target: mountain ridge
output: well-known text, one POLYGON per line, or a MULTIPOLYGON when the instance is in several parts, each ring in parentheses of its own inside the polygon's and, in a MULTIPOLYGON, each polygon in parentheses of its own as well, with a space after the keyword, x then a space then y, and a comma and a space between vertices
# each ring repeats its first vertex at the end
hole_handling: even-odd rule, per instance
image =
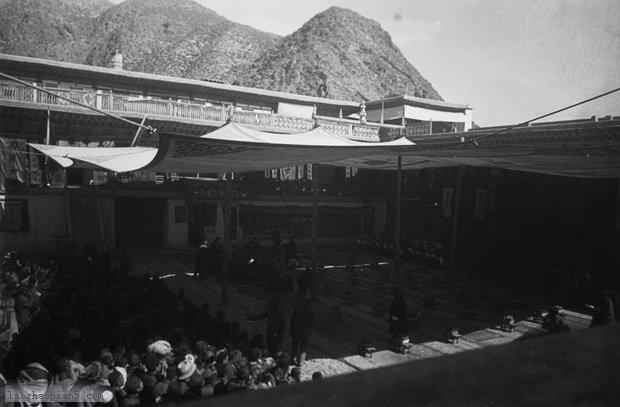
POLYGON ((192 79, 209 79, 251 87, 345 100, 367 101, 400 94, 443 100, 436 90, 405 57, 379 23, 348 9, 333 6, 314 16, 289 36, 280 36, 234 22, 191 0, 127 0, 115 5, 105 0, 0 0, 0 52, 98 66, 108 66, 113 52, 118 49, 123 55, 124 69, 192 79))

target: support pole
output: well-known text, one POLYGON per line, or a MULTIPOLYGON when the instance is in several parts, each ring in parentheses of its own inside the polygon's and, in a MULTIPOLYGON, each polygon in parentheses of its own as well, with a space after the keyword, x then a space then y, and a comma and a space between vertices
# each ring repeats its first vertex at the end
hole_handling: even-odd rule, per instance
POLYGON ((395 210, 395 234, 394 238, 395 240, 394 245, 395 255, 395 282, 398 287, 401 283, 402 278, 401 261, 401 205, 402 183, 402 156, 399 155, 397 161, 396 187, 395 210))
POLYGON ((230 228, 231 214, 231 174, 226 172, 225 187, 224 216, 223 256, 223 273, 222 296, 222 305, 228 305, 228 291, 231 260, 231 247, 230 238, 231 232, 230 228))
POLYGON ((97 211, 99 228, 99 241, 100 239, 99 249, 101 252, 106 251, 105 232, 103 213, 101 198, 99 188, 96 186, 94 186, 95 195, 97 207, 97 211))
POLYGON ((134 137, 131 144, 131 147, 134 147, 138 141, 147 116, 148 115, 145 115, 142 120, 139 127, 138 128, 134 137))
POLYGON ((457 241, 460 207, 462 183, 463 174, 464 170, 464 166, 460 165, 457 168, 457 173, 456 186, 454 200, 454 205, 452 229, 451 235, 449 263, 448 272, 451 277, 456 276, 457 272, 456 262, 457 252, 457 241))
MULTIPOLYGON (((48 183, 49 173, 49 156, 45 155, 43 168, 42 175, 42 187, 47 187, 49 182, 48 183)), ((46 135, 45 144, 50 146, 51 140, 51 113, 49 109, 47 110, 46 129, 46 135)))
MULTIPOLYGON (((47 111, 46 131, 46 143, 44 144, 49 145, 51 142, 51 113, 49 109, 47 111)), ((48 157, 46 154, 45 159, 45 160, 47 164, 48 157)))
POLYGON ((74 243, 73 238, 72 217, 71 204, 71 200, 68 187, 65 182, 64 188, 65 200, 65 208, 67 223, 67 228, 68 240, 71 246, 74 243))
POLYGON ((317 239, 318 237, 318 183, 317 185, 315 170, 316 172, 316 165, 312 163, 312 201, 313 205, 312 214, 312 228, 311 232, 312 234, 311 243, 312 247, 311 254, 312 267, 314 271, 318 263, 317 239))

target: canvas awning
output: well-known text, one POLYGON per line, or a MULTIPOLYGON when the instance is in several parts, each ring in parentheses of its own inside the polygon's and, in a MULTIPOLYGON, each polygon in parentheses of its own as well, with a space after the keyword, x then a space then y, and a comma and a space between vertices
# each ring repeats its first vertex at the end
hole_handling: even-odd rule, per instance
POLYGON ((383 143, 370 143, 355 141, 329 133, 320 127, 304 133, 278 134, 263 132, 243 127, 236 124, 229 124, 201 137, 160 135, 160 145, 158 149, 141 147, 109 148, 64 147, 35 144, 28 144, 47 155, 65 167, 96 167, 117 172, 135 171, 145 168, 162 172, 246 172, 311 163, 326 162, 375 154, 397 154, 401 147, 414 145, 405 138, 383 143))
POLYGON ((501 134, 495 130, 440 134, 417 137, 411 141, 404 138, 389 142, 371 143, 354 141, 329 133, 320 127, 306 133, 276 134, 250 129, 231 123, 201 137, 160 134, 160 145, 158 149, 142 147, 108 148, 87 148, 51 146, 36 144, 29 145, 46 154, 64 166, 99 168, 117 172, 125 172, 146 169, 163 172, 247 172, 312 163, 384 170, 397 169, 397 156, 402 156, 402 169, 409 169, 463 165, 491 167, 575 177, 620 177, 620 124, 615 121, 605 123, 581 124, 568 128, 515 129, 501 134))

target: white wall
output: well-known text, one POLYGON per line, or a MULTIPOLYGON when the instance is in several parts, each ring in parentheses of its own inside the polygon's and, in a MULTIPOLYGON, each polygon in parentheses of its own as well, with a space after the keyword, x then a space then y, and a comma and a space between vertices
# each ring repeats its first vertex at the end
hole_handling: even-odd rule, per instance
POLYGON ((451 112, 435 110, 432 110, 414 106, 405 106, 405 117, 407 118, 425 121, 432 120, 432 121, 449 122, 456 122, 458 123, 467 121, 467 115, 463 112, 451 112))
MULTIPOLYGON (((383 109, 383 121, 399 119, 403 118, 403 110, 405 118, 424 121, 448 122, 461 123, 465 123, 465 131, 471 129, 472 123, 472 109, 465 109, 460 112, 452 112, 405 105, 403 109, 403 106, 392 107, 383 109)), ((374 122, 380 122, 381 118, 381 109, 367 110, 367 120, 374 122)))
POLYGON ((278 108, 277 113, 281 115, 310 119, 312 118, 313 110, 314 110, 313 106, 309 106, 299 105, 287 103, 282 103, 278 103, 278 108))

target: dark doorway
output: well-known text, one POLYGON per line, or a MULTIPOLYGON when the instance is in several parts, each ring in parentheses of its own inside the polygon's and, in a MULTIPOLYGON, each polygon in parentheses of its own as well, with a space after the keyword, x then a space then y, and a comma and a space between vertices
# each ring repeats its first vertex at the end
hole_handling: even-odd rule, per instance
POLYGON ((212 234, 215 230, 217 215, 217 205, 204 202, 187 202, 188 212, 188 245, 194 247, 198 246, 206 239, 205 232, 205 228, 212 234))
POLYGON ((165 200, 154 198, 141 198, 117 197, 115 201, 115 215, 116 237, 117 246, 121 247, 125 246, 130 247, 163 246, 164 228, 165 200))

